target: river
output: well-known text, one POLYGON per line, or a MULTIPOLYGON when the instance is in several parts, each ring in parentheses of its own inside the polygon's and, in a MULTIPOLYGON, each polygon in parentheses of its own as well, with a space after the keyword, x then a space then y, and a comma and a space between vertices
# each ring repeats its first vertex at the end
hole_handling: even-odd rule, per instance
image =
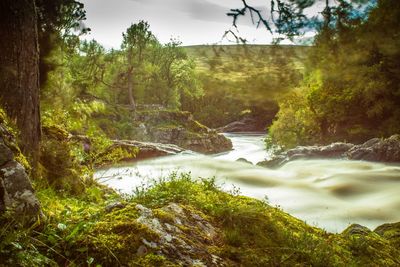
POLYGON ((244 158, 253 164, 271 156, 264 148, 262 134, 225 134, 233 142, 233 151, 208 156, 189 152, 176 155, 135 162, 96 171, 95 177, 101 182, 123 193, 132 193, 135 188, 152 183, 160 177, 166 177, 172 172, 190 172, 194 178, 216 177, 217 183, 225 190, 239 188, 241 194, 259 199, 266 199, 271 205, 278 206, 290 214, 305 221, 311 225, 320 227, 331 232, 340 232, 352 223, 359 223, 372 229, 384 223, 400 221, 400 165, 344 160, 299 160, 290 162, 278 169, 274 170, 260 167, 244 162, 238 162, 237 159, 244 158))

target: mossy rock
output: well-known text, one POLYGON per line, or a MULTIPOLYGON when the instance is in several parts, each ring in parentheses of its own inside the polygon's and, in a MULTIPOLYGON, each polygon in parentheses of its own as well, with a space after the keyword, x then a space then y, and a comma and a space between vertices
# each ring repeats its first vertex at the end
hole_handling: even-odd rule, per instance
MULTIPOLYGON (((398 243, 398 223, 384 225, 373 231, 361 226, 352 226, 341 234, 332 234, 316 227, 312 227, 277 208, 259 200, 227 193, 220 190, 213 179, 192 180, 188 173, 169 177, 142 191, 138 190, 135 196, 131 196, 123 200, 117 195, 113 195, 95 187, 87 191, 86 197, 77 197, 61 196, 50 190, 39 194, 48 220, 41 233, 34 232, 19 234, 18 242, 26 251, 25 256, 37 259, 43 257, 60 265, 72 265, 81 266, 89 264, 107 266, 278 266, 400 266, 400 257, 398 243), (109 202, 117 200, 123 201, 125 206, 107 213, 105 208, 109 202), (36 250, 34 254, 31 245, 32 241, 36 250)), ((12 245, 8 245, 9 252, 0 251, 0 257, 12 259, 12 263, 22 263, 16 257, 18 248, 12 245)))

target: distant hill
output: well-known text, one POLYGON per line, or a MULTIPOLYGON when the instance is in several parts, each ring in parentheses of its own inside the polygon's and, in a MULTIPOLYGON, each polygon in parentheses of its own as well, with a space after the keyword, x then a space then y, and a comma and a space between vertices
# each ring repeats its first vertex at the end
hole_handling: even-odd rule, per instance
POLYGON ((311 47, 307 46, 277 45, 198 45, 184 47, 189 57, 195 60, 200 79, 203 85, 205 96, 199 101, 183 108, 192 112, 199 121, 211 127, 219 127, 236 120, 240 119, 244 116, 255 118, 260 124, 261 128, 271 123, 278 110, 277 99, 296 86, 302 78, 305 60, 311 47))
POLYGON ((224 80, 227 79, 239 80, 248 77, 252 75, 274 71, 280 71, 276 68, 279 63, 279 59, 283 58, 294 61, 298 69, 302 69, 304 61, 311 46, 281 45, 196 45, 194 46, 185 46, 184 48, 189 56, 195 59, 198 66, 198 70, 204 72, 213 71, 213 75, 217 75, 217 77, 224 80))

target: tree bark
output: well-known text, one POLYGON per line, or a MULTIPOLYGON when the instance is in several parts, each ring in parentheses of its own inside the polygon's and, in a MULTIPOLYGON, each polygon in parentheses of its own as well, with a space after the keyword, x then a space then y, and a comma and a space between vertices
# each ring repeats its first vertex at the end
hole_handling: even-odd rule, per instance
POLYGON ((128 75, 128 93, 129 103, 131 107, 132 110, 135 110, 136 108, 135 99, 134 101, 133 92, 133 82, 132 75, 133 70, 129 70, 128 75))
POLYGON ((132 52, 131 48, 128 52, 128 74, 127 72, 128 92, 129 103, 130 105, 132 110, 135 111, 136 107, 136 105, 133 94, 133 71, 134 69, 132 61, 133 55, 132 57, 132 52))
POLYGON ((27 155, 34 169, 37 163, 39 150, 39 144, 41 132, 40 127, 39 80, 39 54, 37 20, 37 16, 35 0, 0 0, 0 7, 0 104, 5 110, 10 119, 16 124, 20 131, 19 138, 20 146, 25 155, 27 155))

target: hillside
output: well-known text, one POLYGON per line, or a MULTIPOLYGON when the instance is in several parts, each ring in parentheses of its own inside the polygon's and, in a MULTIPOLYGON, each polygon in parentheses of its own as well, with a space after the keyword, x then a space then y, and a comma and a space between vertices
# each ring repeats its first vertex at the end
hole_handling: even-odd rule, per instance
MULTIPOLYGON (((253 74, 269 72, 275 70, 272 65, 273 61, 278 59, 283 56, 290 60, 294 60, 297 68, 302 70, 304 61, 307 57, 307 52, 310 48, 309 46, 279 45, 196 45, 192 46, 185 46, 184 48, 188 55, 196 60, 197 70, 205 72, 213 70, 220 74, 227 71, 238 74, 234 78, 245 77, 253 74), (233 68, 234 64, 238 67, 233 68)), ((233 78, 222 74, 220 78, 224 79, 233 78)))
POLYGON ((184 48, 189 57, 193 58, 196 64, 196 69, 202 82, 205 94, 201 110, 191 109, 193 107, 185 107, 193 113, 203 123, 211 127, 218 127, 246 116, 255 117, 260 124, 261 129, 271 122, 277 111, 277 97, 294 87, 301 80, 305 61, 310 47, 305 46, 273 45, 221 45, 217 46, 211 45, 200 45, 198 46, 188 46, 184 48))

